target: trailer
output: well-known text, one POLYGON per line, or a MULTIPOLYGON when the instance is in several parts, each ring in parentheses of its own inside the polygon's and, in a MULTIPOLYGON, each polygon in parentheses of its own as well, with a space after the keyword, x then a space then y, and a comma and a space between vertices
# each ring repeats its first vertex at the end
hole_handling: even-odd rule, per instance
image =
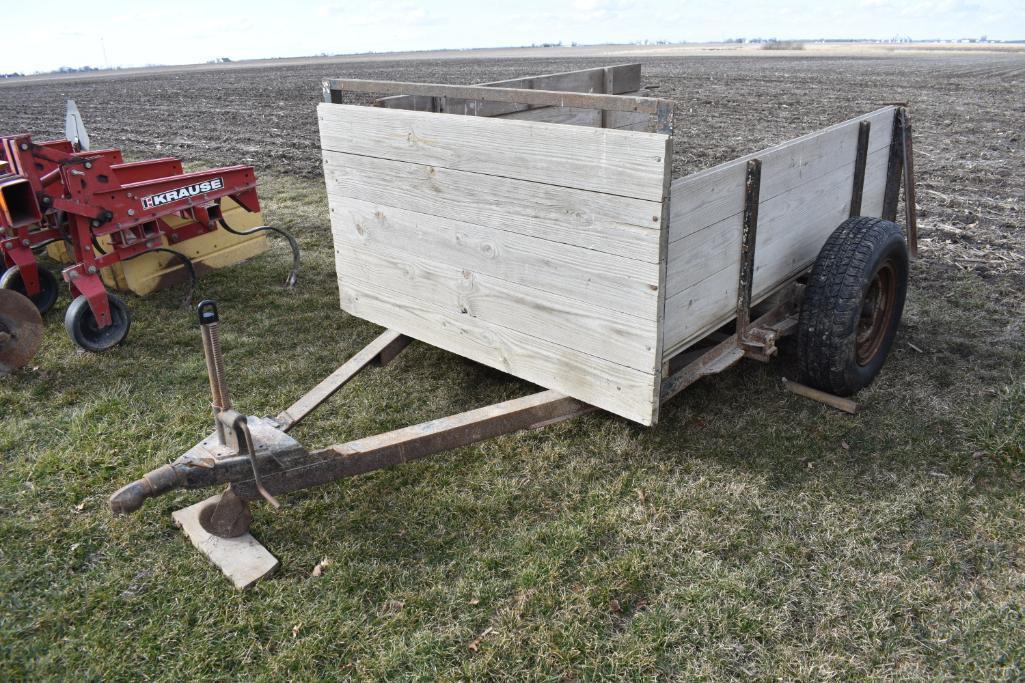
POLYGON ((318 113, 341 308, 387 329, 382 335, 276 418, 245 416, 231 406, 217 336, 218 314, 212 301, 201 304, 200 315, 214 408, 215 431, 183 456, 113 494, 110 505, 118 514, 138 510, 146 499, 174 489, 228 485, 223 493, 174 514, 191 539, 241 587, 271 572, 278 562, 249 535, 249 501, 264 499, 276 508, 281 494, 412 460, 517 430, 540 427, 598 409, 650 427, 658 422, 661 405, 691 384, 747 358, 765 362, 777 355, 780 338, 796 333, 801 381, 824 396, 849 396, 870 383, 881 368, 900 322, 916 231, 910 118, 905 104, 889 105, 828 128, 685 177, 672 179, 673 102, 643 92, 640 65, 630 64, 469 86, 340 79, 326 80, 318 113), (539 393, 435 421, 309 451, 286 433, 364 368, 385 365, 413 340, 433 345, 541 386, 539 393), (347 104, 353 93, 383 95, 370 106, 347 104), (907 231, 895 224, 902 186, 907 231))

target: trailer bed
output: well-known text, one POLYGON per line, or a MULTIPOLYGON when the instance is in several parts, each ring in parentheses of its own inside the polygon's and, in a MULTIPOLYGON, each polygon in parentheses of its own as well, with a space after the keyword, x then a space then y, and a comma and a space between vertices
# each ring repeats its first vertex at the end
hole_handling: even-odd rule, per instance
MULTIPOLYGON (((672 181, 671 102, 638 96, 640 65, 625 65, 471 87, 328 80, 318 113, 342 308, 347 312, 643 424, 656 423, 671 359, 736 316, 740 282, 747 157, 672 181), (371 107, 340 104, 345 90, 394 94, 371 107)), ((860 215, 881 216, 888 210, 895 106, 886 108, 749 156, 761 160, 763 178, 757 203, 760 217, 755 248, 752 299, 755 304, 810 267, 824 241, 860 199, 860 215)))

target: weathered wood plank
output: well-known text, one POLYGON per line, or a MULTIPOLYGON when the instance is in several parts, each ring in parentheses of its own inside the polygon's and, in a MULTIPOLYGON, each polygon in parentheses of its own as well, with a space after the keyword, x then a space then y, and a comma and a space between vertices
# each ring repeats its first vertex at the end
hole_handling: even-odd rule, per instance
MULTIPOLYGON (((399 248, 369 249, 343 243, 336 251, 336 267, 343 289, 353 279, 383 286, 407 296, 428 301, 453 315, 480 320, 574 349, 584 354, 650 373, 662 362, 656 358, 657 321, 617 312, 557 294, 501 280, 453 265, 440 263, 399 248)), ((465 320, 464 325, 472 325, 475 321, 465 320)))
MULTIPOLYGON (((670 356, 733 318, 739 272, 739 248, 741 217, 737 215, 670 245, 664 337, 664 357, 670 356), (688 253, 687 248, 693 240, 694 253, 688 253)), ((757 303, 781 283, 812 265, 822 245, 835 228, 848 217, 850 198, 850 184, 853 174, 853 161, 810 183, 761 203, 756 248, 753 302, 757 303)), ((885 181, 885 166, 889 148, 882 148, 869 155, 866 173, 865 199, 880 203, 885 181)))
POLYGON ((351 277, 340 285, 342 308, 351 314, 389 328, 401 330, 407 335, 540 385, 557 390, 596 406, 644 424, 652 424, 657 418, 657 376, 591 356, 520 332, 444 310, 434 304, 383 287, 378 283, 363 283, 351 277))
POLYGON ((323 380, 315 387, 274 418, 280 429, 287 432, 291 429, 353 378, 387 351, 394 348, 403 339, 403 335, 393 330, 387 330, 323 380))
MULTIPOLYGON (((347 92, 420 95, 456 100, 471 100, 475 102, 503 102, 539 106, 575 107, 657 114, 659 105, 668 102, 658 98, 559 91, 438 84, 357 79, 326 79, 322 86, 325 93, 325 102, 334 102, 338 100, 337 94, 347 92)), ((465 112, 474 116, 472 109, 465 112)), ((466 102, 464 109, 472 104, 466 102)))
MULTIPOLYGON (((591 109, 544 107, 523 110, 497 116, 502 119, 525 120, 571 125, 599 127, 602 122, 602 112, 591 109)), ((650 130, 652 116, 647 114, 631 112, 605 112, 606 128, 610 129, 645 132, 650 130)))
POLYGON ((428 166, 329 151, 323 151, 328 195, 352 198, 437 216, 448 217, 479 225, 533 236, 653 263, 658 263, 662 203, 428 166))
POLYGON ((892 129, 893 106, 877 111, 715 167, 673 181, 671 188, 670 242, 674 241, 741 212, 743 208, 743 189, 747 161, 756 157, 763 162, 763 177, 762 198, 766 200, 828 172, 842 164, 853 163, 856 153, 859 122, 866 119, 872 123, 869 145, 870 154, 888 146, 892 129))
POLYGON ((336 248, 344 244, 381 250, 392 248, 396 245, 414 245, 417 251, 443 263, 456 264, 470 271, 554 293, 559 293, 615 311, 653 320, 657 317, 659 298, 659 265, 539 238, 344 197, 329 196, 333 232, 336 248))
POLYGON ((318 109, 322 149, 388 159, 650 200, 661 202, 664 164, 671 140, 664 135, 575 126, 568 128, 530 121, 485 118, 440 116, 430 113, 322 103, 318 109))
MULTIPOLYGON (((606 92, 612 94, 632 93, 640 89, 641 64, 635 63, 549 74, 476 84, 480 86, 578 92, 606 92), (607 73, 611 75, 612 89, 604 90, 604 82, 607 73)), ((374 104, 388 108, 409 109, 425 111, 435 111, 435 98, 419 96, 399 95, 380 99, 374 104)), ((511 103, 487 103, 476 105, 473 114, 479 116, 497 116, 528 109, 526 105, 511 103)), ((472 113, 466 110, 459 112, 457 102, 451 102, 449 113, 472 113)))
MULTIPOLYGON (((850 205, 849 182, 853 175, 854 166, 851 162, 807 181, 760 203, 755 283, 757 287, 769 257, 785 262, 787 274, 806 260, 805 248, 793 251, 793 246, 804 246, 808 242, 821 244, 838 223, 828 224, 840 207, 850 205), (846 181, 849 185, 844 196, 843 185, 846 181)), ((739 252, 742 214, 736 214, 669 244, 667 296, 671 297, 736 261, 739 252)), ((870 155, 867 161, 865 191, 867 196, 880 186, 879 170, 884 174, 887 150, 883 148, 870 155), (870 178, 867 169, 873 169, 874 173, 870 178)))

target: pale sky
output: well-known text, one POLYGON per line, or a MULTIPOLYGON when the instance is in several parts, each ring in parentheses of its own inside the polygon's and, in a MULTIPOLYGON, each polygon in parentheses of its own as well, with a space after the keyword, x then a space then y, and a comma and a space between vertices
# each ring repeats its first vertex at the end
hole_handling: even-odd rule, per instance
POLYGON ((118 0, 34 1, 4 0, 0 72, 31 72, 67 66, 121 66, 198 63, 221 57, 238 59, 450 48, 519 46, 545 42, 588 44, 648 40, 704 42, 736 37, 815 38, 887 38, 899 35, 916 39, 988 36, 1000 40, 1025 38, 1025 0, 737 0, 711 3, 688 0, 515 0, 495 4, 473 0, 438 0, 427 4, 401 0, 272 0, 168 0, 156 3, 118 0))

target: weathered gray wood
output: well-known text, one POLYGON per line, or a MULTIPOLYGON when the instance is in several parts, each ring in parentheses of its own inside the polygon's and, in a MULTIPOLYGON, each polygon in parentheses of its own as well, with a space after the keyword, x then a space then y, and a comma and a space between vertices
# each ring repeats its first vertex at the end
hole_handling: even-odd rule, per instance
POLYGON ((582 353, 650 373, 654 371, 656 362, 657 320, 614 311, 580 300, 472 272, 464 268, 434 261, 413 252, 417 245, 409 244, 410 250, 398 248, 372 250, 351 246, 336 250, 336 269, 346 274, 342 281, 360 280, 368 286, 385 282, 388 289, 435 304, 455 315, 488 322, 557 344, 570 345, 582 353))
MULTIPOLYGON (((760 203, 760 233, 756 248, 765 255, 757 258, 755 288, 765 288, 765 279, 780 274, 772 265, 778 260, 785 265, 785 274, 799 268, 807 259, 807 250, 820 248, 825 239, 821 234, 824 229, 823 222, 833 220, 842 205, 849 207, 850 188, 842 185, 853 176, 853 164, 844 164, 821 176, 812 179, 760 203), (792 251, 796 244, 799 251, 792 251)), ((669 244, 667 296, 676 295, 726 267, 734 266, 740 243, 742 214, 738 213, 669 244)), ((863 195, 863 211, 876 207, 878 191, 884 181, 886 149, 880 149, 870 155, 866 163, 866 180, 863 195)))
POLYGON ((654 319, 658 314, 659 265, 539 238, 463 222, 446 217, 434 216, 345 197, 329 196, 334 241, 338 250, 344 243, 381 251, 404 245, 443 263, 460 264, 466 270, 554 293, 560 293, 615 311, 632 314, 645 319, 654 319))
POLYGON ((764 202, 846 164, 853 168, 860 120, 872 122, 869 148, 870 153, 889 146, 893 106, 877 111, 715 167, 672 181, 671 193, 670 242, 680 239, 707 226, 741 213, 743 209, 743 193, 737 190, 743 187, 747 160, 761 158, 763 165, 762 197, 764 202))
POLYGON ((576 349, 556 344, 524 333, 463 315, 388 288, 380 283, 367 284, 348 276, 340 282, 341 308, 351 314, 389 328, 401 330, 407 335, 540 385, 553 387, 578 399, 644 424, 652 424, 657 418, 657 376, 585 354, 576 349))
MULTIPOLYGON (((288 431, 368 366, 377 361, 383 352, 395 347, 404 335, 392 330, 387 330, 322 381, 314 388, 276 416, 275 420, 283 431, 288 431)), ((388 361, 395 355, 390 354, 388 361)))
MULTIPOLYGON (((579 92, 603 92, 611 94, 633 93, 640 89, 641 65, 635 63, 549 74, 477 84, 477 86, 579 92), (607 90, 599 87, 611 74, 612 88, 607 90)), ((375 104, 382 107, 426 111, 437 111, 435 98, 421 96, 399 95, 378 99, 375 104)), ((474 116, 499 116, 529 109, 527 105, 512 103, 477 103, 472 110, 474 116)), ((449 113, 472 113, 467 110, 460 112, 458 102, 451 102, 449 113)))
MULTIPOLYGON (((735 255, 740 241, 741 218, 738 214, 669 245, 664 354, 670 356, 733 318, 740 264, 735 255)), ((820 177, 761 203, 752 302, 757 303, 784 281, 810 267, 828 236, 849 215, 850 187, 853 175, 853 163, 848 163, 820 177)), ((888 148, 884 147, 868 155, 863 213, 880 208, 885 179, 885 170, 888 148)))
POLYGON ((249 533, 233 538, 222 538, 211 534, 204 529, 199 520, 200 511, 209 504, 214 504, 220 496, 215 496, 172 513, 175 524, 181 528, 192 544, 240 590, 244 590, 260 580, 273 574, 279 566, 279 561, 249 533))
MULTIPOLYGON (((329 79, 322 82, 325 92, 350 92, 417 95, 449 98, 455 100, 471 100, 475 102, 502 102, 541 106, 592 108, 613 111, 640 112, 657 115, 659 104, 664 101, 656 98, 557 91, 473 86, 469 86, 355 79, 329 79)), ((471 103, 463 104, 464 113, 473 115, 473 109, 465 110, 471 103)), ((328 102, 335 102, 334 96, 328 102)))
POLYGON ((660 202, 663 198, 661 182, 670 139, 663 135, 583 127, 564 128, 527 121, 484 118, 439 116, 429 113, 321 103, 318 111, 322 149, 569 187, 660 202))
POLYGON ((663 357, 669 357, 733 318, 739 263, 735 257, 740 242, 746 162, 755 157, 763 161, 762 184, 753 299, 755 304, 781 282, 811 266, 823 242, 849 212, 859 128, 862 121, 872 122, 861 213, 876 216, 881 209, 886 165, 892 127, 878 124, 892 121, 893 107, 889 107, 673 182, 671 193, 663 357))
POLYGON ((453 217, 465 222, 542 238, 654 263, 658 262, 662 203, 442 168, 328 151, 323 151, 328 195, 353 198, 441 217, 453 217))
POLYGON ((546 107, 522 110, 494 117, 501 119, 524 120, 582 126, 600 127, 619 130, 646 131, 650 129, 652 116, 648 114, 632 112, 603 112, 591 109, 546 107), (608 123, 604 126, 599 126, 603 119, 608 123))

